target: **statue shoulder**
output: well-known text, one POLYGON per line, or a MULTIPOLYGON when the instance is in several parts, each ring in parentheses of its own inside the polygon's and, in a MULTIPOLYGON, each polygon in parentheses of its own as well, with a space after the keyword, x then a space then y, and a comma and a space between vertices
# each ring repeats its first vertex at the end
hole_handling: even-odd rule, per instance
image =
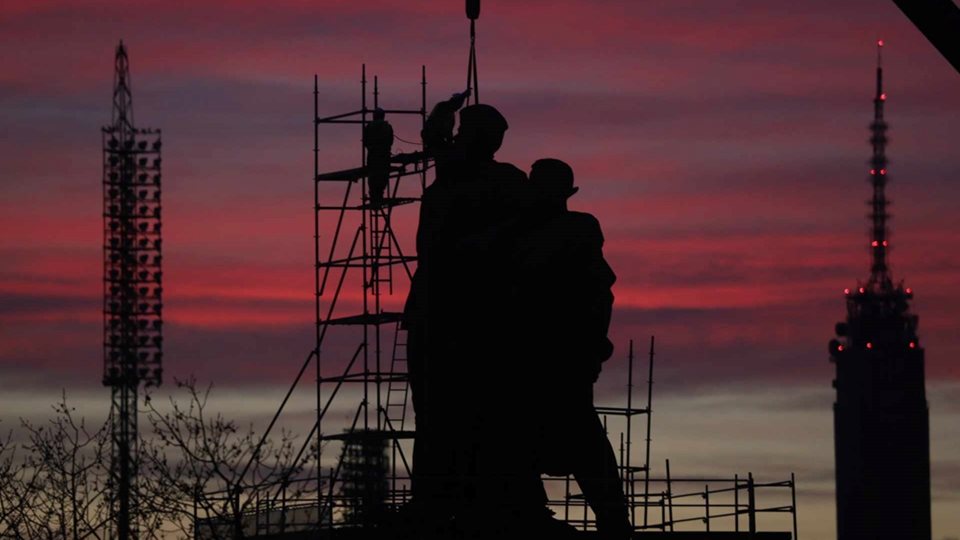
POLYGON ((502 162, 494 162, 494 171, 497 177, 505 181, 527 181, 527 174, 517 167, 510 163, 502 162))
POLYGON ((576 229, 579 234, 587 240, 597 242, 602 244, 604 239, 600 223, 598 219, 591 214, 583 212, 570 211, 566 213, 565 217, 571 227, 576 229))

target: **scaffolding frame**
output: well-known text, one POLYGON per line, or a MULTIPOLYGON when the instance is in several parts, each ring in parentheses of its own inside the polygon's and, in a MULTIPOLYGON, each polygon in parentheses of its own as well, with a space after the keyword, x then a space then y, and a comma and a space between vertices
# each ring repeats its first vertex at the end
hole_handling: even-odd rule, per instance
MULTIPOLYGON (((431 167, 424 153, 393 155, 386 197, 379 203, 373 202, 368 189, 367 155, 361 146, 361 168, 327 173, 320 172, 319 127, 331 124, 348 124, 366 128, 374 111, 380 108, 379 79, 373 77, 372 108, 368 106, 368 82, 366 68, 363 64, 360 77, 361 105, 360 110, 324 117, 319 117, 319 92, 316 76, 314 87, 315 299, 316 332, 315 337, 317 417, 315 437, 318 450, 327 441, 343 441, 344 448, 377 438, 386 442, 391 452, 388 499, 395 505, 405 501, 406 497, 396 495, 407 491, 411 470, 400 441, 412 439, 413 431, 404 430, 408 396, 404 331, 401 327, 402 312, 385 310, 382 301, 383 294, 392 294, 395 275, 401 272, 410 280, 415 256, 406 254, 392 226, 393 209, 418 202, 427 183, 427 172, 431 167), (359 328, 360 340, 353 356, 341 373, 324 376, 322 353, 328 330, 334 326, 359 328), (326 411, 344 384, 360 385, 363 397, 350 426, 344 433, 325 434, 322 427, 326 411), (362 286, 360 312, 337 317, 336 310, 350 270, 359 270, 362 286), (331 182, 346 183, 341 205, 326 205, 321 199, 321 185, 331 182), (322 244, 321 223, 325 214, 333 214, 336 223, 325 255, 322 244), (345 251, 344 232, 348 213, 355 213, 359 223, 345 251), (420 179, 414 196, 401 197, 401 185, 410 177, 420 179), (324 386, 333 384, 326 406, 320 409, 324 386), (324 311, 323 299, 333 280, 336 284, 324 311), (352 193, 355 184, 359 186, 359 193, 352 193)), ((328 485, 326 503, 320 503, 319 515, 337 515, 339 507, 334 487, 340 479, 342 459, 331 470, 325 483, 323 476, 322 451, 317 451, 317 486, 328 485)), ((420 109, 383 109, 386 117, 402 115, 419 117, 421 129, 426 119, 426 67, 420 66, 420 109)))
MULTIPOLYGON (((307 477, 286 479, 244 494, 256 500, 243 525, 245 534, 252 537, 307 531, 362 527, 367 524, 354 520, 356 497, 344 488, 344 458, 365 441, 375 441, 388 449, 387 490, 383 502, 387 511, 397 511, 410 499, 411 462, 403 443, 415 436, 406 423, 409 382, 406 371, 405 344, 400 312, 384 310, 383 295, 392 293, 396 276, 412 277, 415 256, 405 253, 391 222, 393 208, 418 203, 433 165, 423 152, 393 154, 387 196, 381 206, 371 202, 367 187, 366 153, 361 144, 361 167, 321 173, 320 126, 346 124, 364 129, 380 103, 379 78, 374 78, 370 105, 366 65, 361 66, 359 109, 323 117, 319 115, 320 84, 314 75, 314 237, 315 347, 305 360, 260 441, 265 441, 312 362, 315 372, 316 419, 294 462, 299 462, 312 443, 316 450, 316 466, 307 477), (342 433, 328 433, 323 430, 334 403, 347 384, 361 389, 360 401, 342 433), (354 330, 359 340, 340 366, 323 352, 334 327, 354 330), (348 295, 347 276, 350 271, 360 274, 359 310, 345 315, 336 312, 342 297, 348 295), (330 467, 323 464, 324 443, 341 444, 340 458, 330 467), (343 195, 332 204, 322 199, 321 186, 344 184, 343 195), (411 177, 420 177, 414 196, 401 196, 401 186, 411 177), (325 217, 333 223, 326 246, 321 234, 325 217), (346 223, 351 215, 359 222, 354 230, 346 223)), ((655 340, 650 336, 646 404, 638 408, 634 402, 636 356, 633 341, 629 344, 625 403, 621 406, 595 406, 606 430, 610 418, 621 422, 618 471, 627 499, 631 522, 637 531, 650 530, 669 532, 695 523, 741 531, 741 516, 747 516, 746 531, 756 531, 758 514, 790 512, 796 539, 795 481, 755 483, 751 472, 744 478, 671 478, 668 459, 666 478, 652 477, 650 464, 655 340), (755 500, 758 490, 790 489, 791 503, 759 508, 755 500), (646 416, 642 464, 633 464, 635 416, 646 416), (675 492, 676 486, 702 485, 703 490, 675 492)), ((573 476, 542 476, 545 487, 560 486, 560 495, 548 499, 547 506, 571 525, 582 531, 596 530, 596 522, 583 495, 573 488, 573 476)), ((385 109, 385 115, 420 116, 421 129, 426 119, 426 67, 421 67, 420 109, 385 109)), ((241 497, 240 493, 224 493, 224 497, 241 497)))

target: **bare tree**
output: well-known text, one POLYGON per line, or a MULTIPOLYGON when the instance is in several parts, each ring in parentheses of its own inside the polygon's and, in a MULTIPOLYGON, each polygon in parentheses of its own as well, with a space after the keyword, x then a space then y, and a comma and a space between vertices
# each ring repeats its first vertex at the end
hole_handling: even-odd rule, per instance
POLYGON ((20 521, 22 516, 21 511, 24 499, 23 495, 24 473, 24 468, 22 460, 18 459, 17 447, 13 442, 12 432, 7 431, 6 436, 0 435, 0 537, 17 537, 22 527, 20 521))
MULTIPOLYGON (((146 422, 141 422, 135 513, 138 537, 147 540, 167 537, 242 538, 249 535, 257 507, 252 493, 268 493, 272 488, 287 489, 291 477, 300 472, 315 448, 299 448, 290 432, 283 431, 274 439, 258 436, 251 425, 245 428, 219 414, 210 414, 207 405, 212 385, 198 391, 195 380, 177 381, 175 386, 187 396, 182 402, 171 396, 168 406, 156 407, 147 394, 141 412, 146 422)), ((65 394, 52 408, 54 414, 41 424, 21 419, 22 441, 17 445, 12 432, 0 435, 0 538, 75 540, 109 538, 116 527, 111 497, 111 457, 110 420, 92 427, 67 404, 65 394)), ((302 494, 302 490, 290 489, 284 492, 294 499, 302 494)))
POLYGON ((53 416, 39 426, 21 418, 21 425, 27 439, 19 448, 13 444, 11 436, 0 442, 0 475, 3 486, 0 490, 0 534, 16 538, 82 539, 89 538, 105 538, 110 518, 106 495, 108 472, 109 437, 105 426, 89 429, 85 420, 73 417, 75 410, 67 405, 65 394, 53 407, 53 416))
POLYGON ((301 471, 308 456, 299 453, 293 436, 284 430, 276 440, 258 437, 252 426, 241 428, 235 421, 226 419, 221 413, 209 414, 207 406, 212 384, 200 391, 193 379, 185 381, 176 381, 176 387, 186 393, 186 403, 181 403, 171 396, 168 410, 162 411, 146 399, 146 418, 151 428, 150 436, 144 439, 141 454, 143 476, 142 489, 156 513, 165 516, 167 529, 192 537, 215 538, 242 538, 249 534, 256 509, 251 493, 287 483, 291 476, 301 471))

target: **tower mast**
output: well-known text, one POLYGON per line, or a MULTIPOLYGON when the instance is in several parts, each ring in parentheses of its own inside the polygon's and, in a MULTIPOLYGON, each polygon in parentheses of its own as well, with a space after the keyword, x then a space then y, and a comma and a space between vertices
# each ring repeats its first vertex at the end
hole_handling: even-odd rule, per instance
POLYGON ((111 514, 116 520, 116 538, 126 540, 136 537, 137 503, 136 479, 138 467, 137 397, 140 385, 159 385, 162 377, 162 333, 160 153, 161 143, 159 130, 134 128, 128 56, 122 40, 115 51, 112 123, 102 129, 103 149, 104 293, 104 361, 103 384, 111 388, 111 437, 110 492, 111 514))
POLYGON ((893 288, 887 264, 887 250, 889 246, 887 222, 889 217, 887 210, 889 203, 886 197, 885 190, 887 180, 888 166, 886 151, 887 138, 886 133, 888 127, 884 119, 884 105, 887 97, 883 90, 882 50, 884 41, 878 40, 877 47, 876 90, 874 98, 874 119, 870 126, 871 132, 870 142, 872 147, 871 167, 870 171, 872 188, 871 210, 871 243, 872 257, 871 274, 868 283, 873 292, 890 292, 893 288))
POLYGON ((876 540, 912 539, 929 540, 931 536, 928 408, 925 396, 924 354, 917 337, 918 317, 909 311, 914 292, 891 279, 887 258, 889 239, 886 186, 889 177, 886 151, 888 127, 884 119, 885 94, 880 53, 884 42, 877 41, 878 57, 871 138, 870 182, 872 187, 870 244, 871 266, 869 279, 846 291, 847 319, 835 325, 838 338, 829 343, 831 359, 836 365, 834 417, 835 439, 837 540, 869 538, 876 540))

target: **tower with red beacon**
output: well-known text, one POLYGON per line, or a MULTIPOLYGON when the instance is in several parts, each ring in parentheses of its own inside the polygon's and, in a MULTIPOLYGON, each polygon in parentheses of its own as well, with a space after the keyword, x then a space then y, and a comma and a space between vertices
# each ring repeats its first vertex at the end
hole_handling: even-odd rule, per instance
POLYGON ((836 365, 834 417, 836 476, 837 540, 872 539, 906 539, 926 540, 931 538, 929 437, 928 407, 925 395, 924 354, 917 337, 918 317, 909 311, 914 292, 901 282, 895 284, 888 267, 890 202, 886 197, 885 188, 890 176, 886 157, 887 125, 884 119, 884 107, 887 97, 883 90, 881 55, 884 41, 877 41, 878 59, 873 121, 870 126, 872 153, 868 177, 872 186, 869 247, 872 262, 869 280, 845 291, 848 318, 836 325, 837 338, 829 343, 831 361, 836 365))

